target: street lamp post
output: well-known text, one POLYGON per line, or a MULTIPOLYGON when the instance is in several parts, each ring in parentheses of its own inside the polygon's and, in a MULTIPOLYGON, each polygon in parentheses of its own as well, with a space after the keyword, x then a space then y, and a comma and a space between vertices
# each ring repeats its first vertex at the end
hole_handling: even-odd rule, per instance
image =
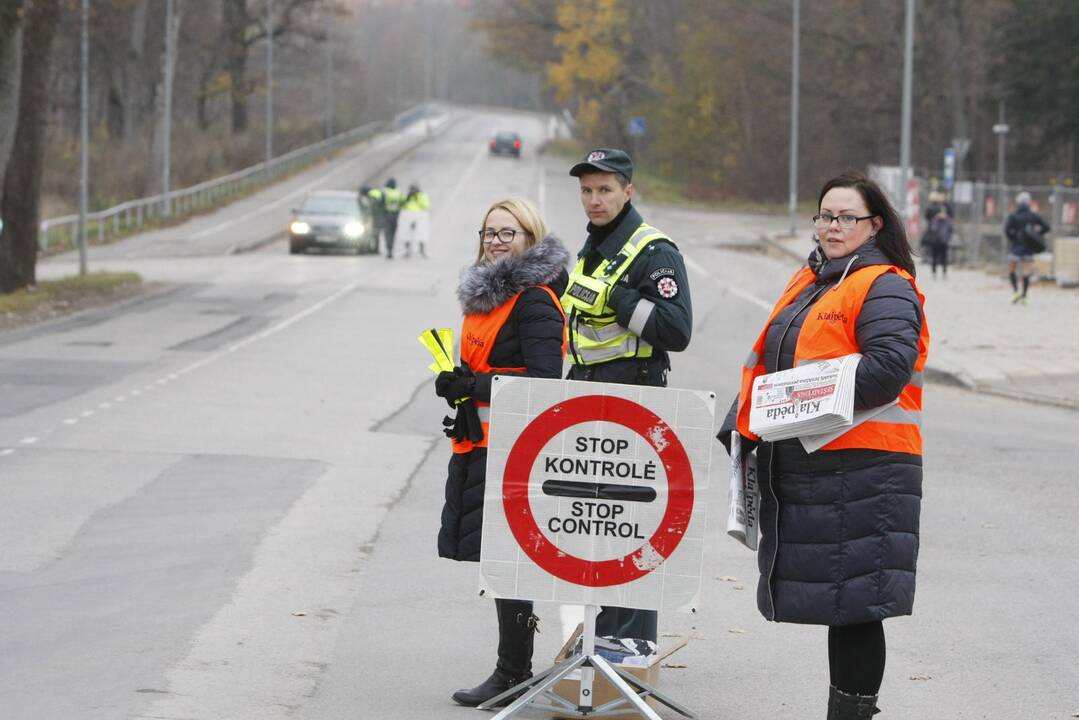
POLYGON ((81 8, 80 55, 80 165, 78 231, 79 269, 80 275, 87 275, 87 224, 88 196, 88 146, 89 140, 88 95, 89 29, 89 0, 82 0, 81 8))
POLYGON ((171 137, 173 74, 175 58, 175 46, 176 34, 174 26, 173 7, 173 0, 166 0, 165 44, 166 54, 164 73, 164 104, 163 135, 162 204, 165 217, 171 215, 170 183, 171 167, 171 137))
POLYGON ((326 21, 326 81, 325 85, 326 105, 326 122, 325 132, 326 138, 332 137, 334 133, 334 125, 336 110, 335 106, 334 83, 333 29, 332 16, 327 10, 326 21))
POLYGON ((796 233, 797 187, 798 131, 799 109, 800 46, 800 0, 793 0, 792 43, 792 68, 790 140, 789 177, 789 200, 790 234, 793 238, 796 233))
POLYGON ((911 176, 911 143, 912 101, 913 39, 915 0, 906 0, 904 64, 903 69, 901 145, 900 151, 901 183, 899 194, 901 216, 906 220, 909 212, 907 184, 911 176))
POLYGON ((273 72, 273 0, 267 0, 266 7, 266 31, 267 35, 266 54, 267 89, 266 112, 266 162, 269 163, 273 156, 273 134, 274 108, 273 87, 274 83, 273 72))
POLYGON ((1006 213, 1007 203, 1007 190, 1005 182, 1006 156, 1006 137, 1010 129, 1005 120, 1005 103, 1002 99, 999 104, 999 116, 998 123, 993 126, 993 131, 998 137, 998 162, 997 179, 999 184, 998 199, 1001 217, 1006 213))

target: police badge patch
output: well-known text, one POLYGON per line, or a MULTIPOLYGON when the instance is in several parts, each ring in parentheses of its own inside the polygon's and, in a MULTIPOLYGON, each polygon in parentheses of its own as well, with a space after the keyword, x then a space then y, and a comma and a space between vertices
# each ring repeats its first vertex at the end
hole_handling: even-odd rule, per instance
POLYGON ((656 284, 657 290, 660 296, 667 300, 674 298, 679 292, 678 284, 673 277, 662 277, 656 284))

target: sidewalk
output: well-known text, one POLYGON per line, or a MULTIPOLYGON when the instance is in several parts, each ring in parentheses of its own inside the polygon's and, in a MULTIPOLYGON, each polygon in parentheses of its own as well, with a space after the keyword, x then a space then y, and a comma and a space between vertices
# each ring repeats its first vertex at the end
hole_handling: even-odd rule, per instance
MULTIPOLYGON (((1061 289, 1051 282, 1031 286, 1027 305, 1012 305, 1012 289, 1007 278, 980 270, 950 268, 947 280, 932 277, 930 267, 919 260, 917 267, 919 286, 926 297, 926 314, 930 323, 931 345, 926 374, 929 380, 955 384, 972 390, 1030 401, 1079 409, 1079 290, 1061 289)), ((790 257, 793 264, 805 262, 805 239, 780 236, 762 237, 762 242, 790 257)))

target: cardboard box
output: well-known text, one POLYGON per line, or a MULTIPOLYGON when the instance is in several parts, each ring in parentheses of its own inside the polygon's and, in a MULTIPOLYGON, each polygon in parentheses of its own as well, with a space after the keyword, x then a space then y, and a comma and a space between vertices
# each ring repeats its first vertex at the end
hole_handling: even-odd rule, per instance
MULTIPOLYGON (((688 641, 684 638, 661 638, 659 652, 651 658, 650 664, 646 667, 640 667, 620 665, 619 668, 627 672, 653 688, 659 689, 661 665, 665 659, 686 645, 688 641)), ((593 708, 598 707, 622 695, 601 673, 596 671, 593 682, 593 708)), ((570 677, 557 682, 553 688, 554 693, 566 699, 576 705, 579 701, 580 685, 578 669, 570 677)), ((578 639, 583 632, 583 626, 580 624, 561 649, 555 659, 556 664, 569 659, 578 639)), ((644 720, 643 716, 628 705, 626 712, 613 715, 604 715, 604 719, 621 720, 644 720)), ((661 704, 648 697, 645 701, 653 708, 659 708, 661 704)), ((555 714, 554 718, 565 718, 566 716, 555 714)))

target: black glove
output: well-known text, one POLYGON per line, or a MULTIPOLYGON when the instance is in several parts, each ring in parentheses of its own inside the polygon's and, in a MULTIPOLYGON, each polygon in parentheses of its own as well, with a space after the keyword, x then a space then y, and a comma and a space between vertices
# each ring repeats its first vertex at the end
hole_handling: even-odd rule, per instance
POLYGON ((475 386, 475 376, 468 368, 455 367, 453 371, 443 371, 436 377, 435 384, 436 395, 445 398, 450 407, 456 407, 458 402, 463 398, 471 397, 475 386))
POLYGON ((476 406, 471 402, 465 402, 457 406, 456 418, 452 422, 452 427, 450 427, 451 419, 447 416, 443 421, 444 433, 449 437, 460 442, 466 440, 477 442, 481 441, 484 436, 483 429, 476 406))

